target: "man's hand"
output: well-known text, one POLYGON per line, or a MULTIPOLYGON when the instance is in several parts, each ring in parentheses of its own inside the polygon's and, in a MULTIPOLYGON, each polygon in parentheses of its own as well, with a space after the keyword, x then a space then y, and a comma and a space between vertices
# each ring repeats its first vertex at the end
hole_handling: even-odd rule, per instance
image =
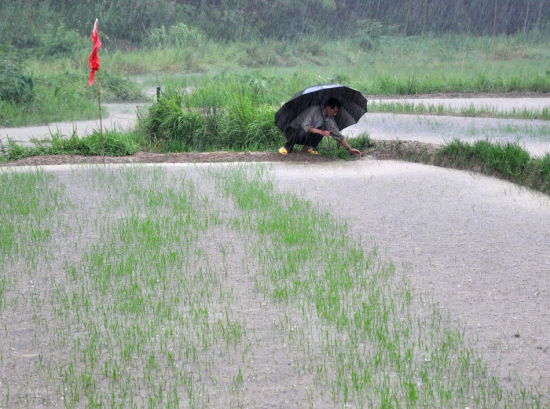
POLYGON ((315 128, 311 128, 310 127, 309 132, 314 133, 316 133, 325 137, 331 136, 330 135, 330 131, 326 130, 323 130, 315 128))
POLYGON ((357 149, 351 147, 348 142, 344 139, 343 138, 340 142, 342 146, 344 146, 350 154, 352 154, 356 156, 360 156, 361 154, 361 152, 357 149))

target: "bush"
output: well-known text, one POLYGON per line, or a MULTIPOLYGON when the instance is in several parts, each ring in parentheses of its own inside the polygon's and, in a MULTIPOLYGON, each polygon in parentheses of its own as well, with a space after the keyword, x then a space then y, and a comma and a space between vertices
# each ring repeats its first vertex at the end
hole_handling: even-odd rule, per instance
POLYGON ((529 184, 539 190, 550 194, 550 154, 546 154, 543 158, 537 158, 533 159, 532 164, 532 176, 529 184))
POLYGON ((53 25, 48 23, 42 30, 38 40, 37 54, 44 57, 72 56, 77 55, 82 50, 90 46, 90 41, 79 35, 76 31, 66 28, 63 24, 59 25, 53 25))
POLYGON ((185 151, 194 150, 202 151, 227 149, 234 150, 273 149, 281 142, 281 134, 274 124, 275 109, 265 104, 258 104, 245 94, 226 95, 222 96, 206 92, 197 92, 196 99, 186 98, 174 92, 169 92, 150 108, 147 116, 140 119, 140 123, 150 141, 154 144, 161 142, 162 146, 185 151), (203 102, 200 106, 196 106, 197 101, 203 102))
POLYGON ((364 50, 370 50, 376 47, 380 38, 385 32, 386 30, 383 24, 375 20, 364 19, 357 21, 357 29, 354 35, 354 37, 359 47, 364 50))
POLYGON ((190 27, 183 23, 179 23, 172 26, 167 30, 164 25, 153 29, 145 41, 146 45, 156 48, 167 48, 174 47, 178 48, 194 46, 206 40, 206 37, 202 31, 194 27, 190 27))
POLYGON ((13 54, 9 54, 0 50, 0 100, 20 104, 31 102, 34 96, 33 82, 32 78, 24 74, 24 67, 20 59, 13 54))
POLYGON ((490 175, 494 175, 513 182, 525 185, 546 193, 550 193, 550 155, 548 154, 541 158, 531 158, 528 152, 516 144, 494 145, 486 141, 479 141, 472 145, 456 140, 439 150, 435 163, 437 164, 465 169, 474 169, 490 175))

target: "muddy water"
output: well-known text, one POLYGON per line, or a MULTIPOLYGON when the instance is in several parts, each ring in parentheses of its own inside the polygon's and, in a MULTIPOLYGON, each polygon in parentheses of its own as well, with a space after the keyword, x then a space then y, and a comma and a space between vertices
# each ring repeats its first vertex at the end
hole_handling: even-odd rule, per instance
POLYGON ((529 385, 538 385, 549 395, 550 369, 550 198, 503 181, 463 172, 423 165, 390 161, 361 160, 347 163, 313 164, 275 164, 274 175, 281 188, 295 192, 348 221, 367 247, 377 246, 383 259, 392 260, 400 272, 410 279, 418 293, 426 293, 461 326, 488 364, 505 383, 516 375, 529 385))
MULTIPOLYGON (((428 143, 445 144, 456 139, 471 143, 480 140, 488 140, 493 143, 517 143, 534 156, 542 156, 550 152, 550 121, 483 118, 472 118, 451 116, 405 115, 378 113, 368 113, 354 126, 347 129, 348 135, 352 136, 364 132, 368 132, 372 139, 391 140, 415 140, 428 143)), ((427 106, 443 106, 455 110, 473 108, 503 113, 518 112, 525 110, 539 112, 545 109, 550 109, 550 97, 520 98, 476 98, 414 98, 392 99, 371 99, 370 103, 404 103, 427 106)))
POLYGON ((473 108, 506 113, 515 111, 520 112, 524 110, 540 112, 544 109, 550 109, 550 97, 534 97, 530 98, 520 97, 515 98, 503 97, 489 97, 485 98, 481 97, 465 98, 431 98, 406 98, 392 99, 378 98, 368 100, 372 103, 402 103, 427 106, 442 106, 454 109, 466 109, 473 108))
MULTIPOLYGON (((520 382, 539 388, 545 398, 550 397, 550 246, 550 197, 499 180, 459 171, 403 162, 364 159, 350 162, 296 164, 291 162, 269 164, 276 184, 280 189, 296 193, 330 212, 336 217, 348 221, 354 234, 362 240, 366 249, 378 248, 382 260, 395 263, 398 272, 409 279, 418 295, 424 294, 446 312, 459 328, 464 328, 467 339, 504 385, 513 388, 520 382)), ((164 164, 172 169, 187 168, 189 172, 205 167, 251 166, 240 164, 164 164)), ((50 166, 47 171, 69 170, 76 179, 80 170, 90 167, 50 166)))
POLYGON ((550 121, 484 118, 473 118, 449 116, 415 115, 379 113, 366 113, 357 124, 345 129, 344 133, 348 136, 353 136, 366 132, 375 140, 414 140, 428 143, 441 144, 446 144, 456 139, 470 143, 480 140, 487 140, 493 143, 517 143, 534 156, 542 156, 550 152, 550 121))

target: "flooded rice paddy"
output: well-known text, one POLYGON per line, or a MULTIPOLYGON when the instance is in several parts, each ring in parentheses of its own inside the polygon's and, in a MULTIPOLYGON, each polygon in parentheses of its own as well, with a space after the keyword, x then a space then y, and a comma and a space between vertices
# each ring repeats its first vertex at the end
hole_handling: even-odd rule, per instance
MULTIPOLYGON (((397 275, 410 283, 415 296, 426 304, 434 303, 444 313, 449 325, 462 329, 466 339, 505 390, 515 390, 520 384, 535 388, 541 393, 543 405, 550 400, 550 197, 506 182, 472 173, 402 162, 366 159, 357 161, 296 164, 288 162, 271 164, 268 172, 276 190, 295 194, 348 225, 366 251, 374 251, 383 262, 395 265, 397 275)), ((289 352, 288 339, 272 329, 292 318, 276 304, 259 295, 257 283, 247 274, 259 266, 250 263, 246 240, 236 238, 235 233, 222 229, 203 239, 195 255, 200 266, 202 253, 224 272, 230 284, 229 295, 216 292, 223 302, 238 300, 234 318, 242 321, 246 331, 256 335, 245 351, 238 350, 246 360, 234 357, 220 367, 216 357, 224 351, 214 351, 208 357, 220 374, 219 383, 207 384, 199 396, 210 396, 209 404, 219 407, 223 404, 260 405, 264 395, 281 407, 333 407, 330 396, 312 393, 321 386, 306 368, 297 366, 297 350, 289 352), (221 384, 238 391, 225 396, 213 392, 221 384)), ((444 143, 456 138, 468 141, 487 139, 496 142, 517 142, 534 155, 550 153, 550 132, 548 123, 543 121, 380 114, 369 113, 355 126, 347 130, 348 135, 367 129, 373 139, 409 139, 435 143, 444 143)), ((64 194, 75 204, 62 219, 76 220, 78 224, 68 235, 80 235, 85 239, 54 243, 61 253, 48 259, 46 268, 57 268, 55 281, 64 282, 59 275, 68 262, 78 263, 82 248, 99 246, 101 235, 98 225, 126 217, 122 208, 112 212, 113 205, 124 206, 124 199, 106 200, 103 194, 117 185, 116 176, 103 176, 96 182, 90 175, 114 168, 106 167, 52 166, 44 168, 64 185, 64 194)), ((10 344, 3 344, 2 376, 7 382, 40 388, 43 384, 35 379, 35 366, 43 368, 48 357, 33 348, 28 339, 34 319, 29 312, 23 320, 12 314, 2 314, 4 339, 10 339, 10 344)), ((174 165, 160 166, 176 178, 164 185, 172 196, 172 181, 187 178, 207 197, 220 203, 226 200, 213 181, 203 176, 244 165, 174 165)), ((98 122, 87 121, 80 123, 0 130, 0 136, 27 143, 33 138, 47 137, 52 128, 68 134, 74 130, 80 134, 96 128, 98 122)), ((109 106, 111 114, 104 126, 120 129, 135 125, 135 106, 109 106)), ((33 392, 45 402, 63 404, 58 392, 38 389, 33 392)), ((141 214, 140 206, 132 205, 132 217, 141 214)), ((32 281, 33 290, 24 289, 27 298, 36 291, 32 281)), ((152 195, 149 200, 158 201, 158 196, 152 195)), ((25 407, 21 400, 15 407, 25 407)), ((224 213, 231 207, 222 205, 224 213)))

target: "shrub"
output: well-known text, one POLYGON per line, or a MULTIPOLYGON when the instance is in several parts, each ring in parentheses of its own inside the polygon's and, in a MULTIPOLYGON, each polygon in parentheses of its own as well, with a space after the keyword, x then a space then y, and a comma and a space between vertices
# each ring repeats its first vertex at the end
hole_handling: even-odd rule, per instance
POLYGON ((32 78, 24 74, 24 67, 21 61, 16 55, 0 51, 0 100, 8 102, 12 102, 18 104, 27 103, 33 100, 34 95, 33 82, 32 78))
POLYGON ((183 23, 179 23, 172 26, 168 29, 163 25, 159 27, 152 29, 145 42, 148 46, 156 48, 164 48, 175 47, 179 48, 189 46, 194 46, 206 40, 205 34, 200 30, 194 27, 191 27, 183 23))
POLYGON ((192 98, 185 98, 181 95, 170 91, 150 108, 147 116, 140 119, 140 123, 151 143, 163 143, 165 148, 169 147, 184 151, 193 150, 203 151, 223 149, 240 149, 244 150, 259 149, 272 149, 280 143, 281 134, 274 124, 275 109, 268 105, 257 103, 246 93, 227 95, 218 95, 213 92, 206 92, 204 89, 192 98))
POLYGON ((550 194, 550 154, 546 154, 543 158, 537 158, 533 159, 532 166, 532 170, 531 185, 536 188, 546 193, 550 194))
POLYGON ((76 31, 66 28, 63 24, 59 25, 53 25, 49 23, 44 27, 42 29, 41 34, 38 38, 37 54, 46 57, 68 56, 77 55, 82 49, 86 49, 88 47, 89 41, 78 34, 76 31))
POLYGON ((493 170, 499 174, 507 178, 522 179, 524 171, 530 159, 529 153, 519 146, 515 144, 508 143, 504 145, 494 145, 487 141, 477 141, 474 146, 474 154, 479 157, 489 170, 493 170))
POLYGON ((357 28, 354 37, 359 47, 364 50, 370 50, 376 47, 381 36, 385 33, 385 29, 383 24, 375 20, 363 19, 356 22, 357 28))

